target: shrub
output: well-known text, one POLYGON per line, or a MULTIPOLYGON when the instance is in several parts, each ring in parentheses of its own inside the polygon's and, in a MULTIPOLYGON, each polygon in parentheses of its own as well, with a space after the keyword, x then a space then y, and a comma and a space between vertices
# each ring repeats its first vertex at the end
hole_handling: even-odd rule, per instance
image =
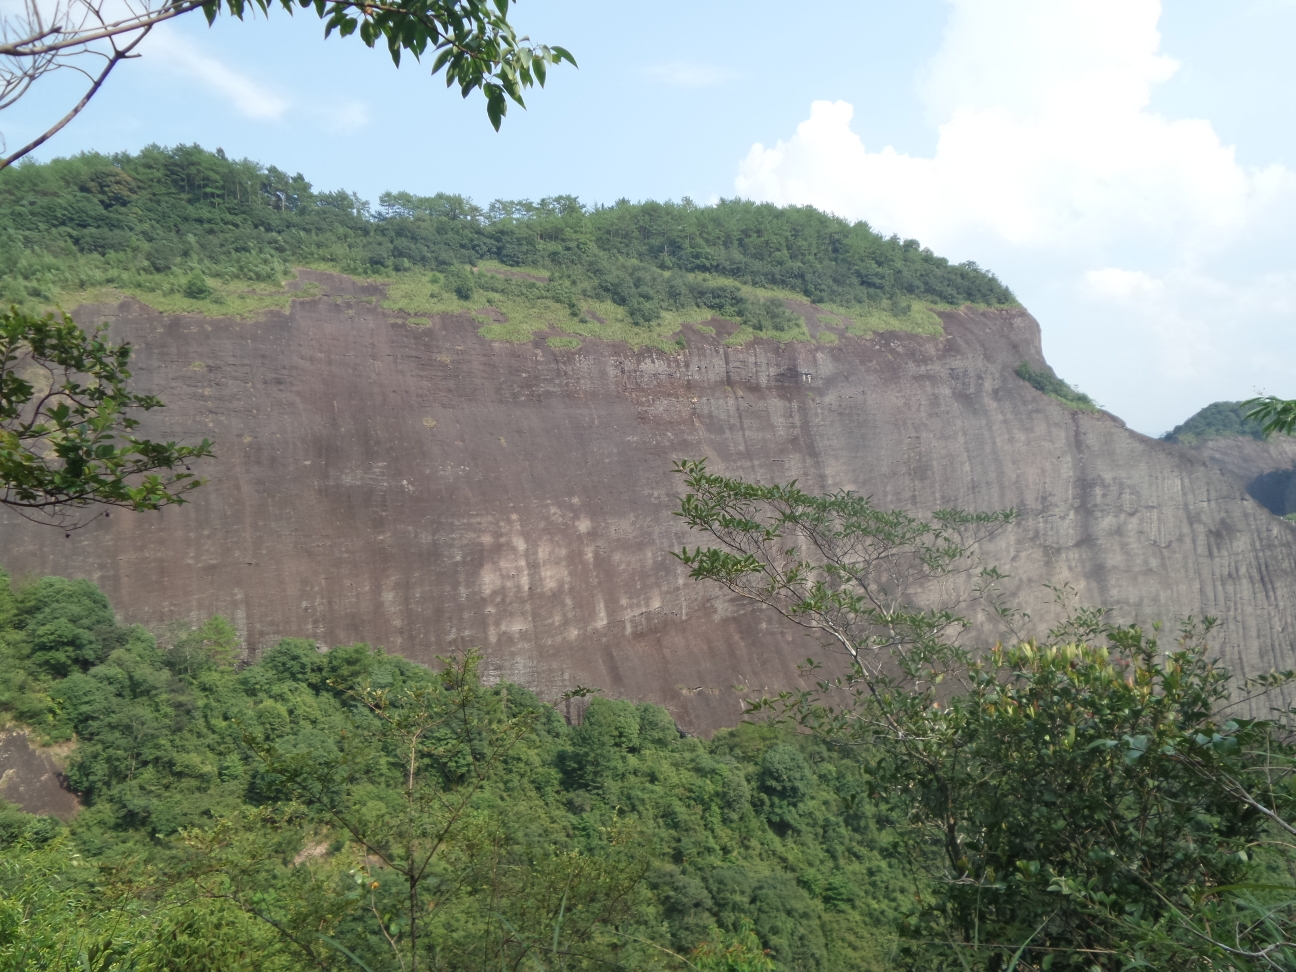
POLYGON ((1098 406, 1089 396, 1079 391, 1056 376, 1051 369, 1035 370, 1026 362, 1022 362, 1015 371, 1017 375, 1033 387, 1052 398, 1074 409, 1084 411, 1096 411, 1098 406))

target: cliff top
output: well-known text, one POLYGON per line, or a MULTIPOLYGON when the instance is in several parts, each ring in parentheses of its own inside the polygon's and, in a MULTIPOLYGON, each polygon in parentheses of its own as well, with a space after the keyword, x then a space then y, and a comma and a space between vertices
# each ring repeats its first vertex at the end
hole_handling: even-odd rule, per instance
POLYGON ((94 154, 18 166, 0 174, 0 300, 23 305, 69 307, 113 294, 135 296, 160 310, 246 317, 310 292, 309 285, 284 288, 298 267, 337 271, 384 284, 371 292, 418 323, 437 313, 483 311, 483 336, 496 340, 531 340, 535 331, 550 331, 559 348, 586 336, 670 348, 681 324, 718 316, 741 323, 734 344, 760 333, 781 340, 809 339, 818 316, 847 333, 899 330, 940 333, 933 307, 1014 305, 1014 295, 991 274, 970 262, 955 265, 919 245, 814 210, 730 200, 703 207, 688 200, 588 207, 568 195, 532 201, 498 200, 483 208, 460 196, 385 193, 376 209, 350 192, 318 193, 304 177, 190 145, 109 156, 94 154))

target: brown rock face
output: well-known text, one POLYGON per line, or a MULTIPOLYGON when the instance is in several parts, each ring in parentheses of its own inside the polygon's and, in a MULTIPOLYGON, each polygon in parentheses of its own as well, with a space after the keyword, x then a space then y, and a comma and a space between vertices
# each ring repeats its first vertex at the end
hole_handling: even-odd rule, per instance
POLYGON ((1209 439, 1190 448, 1212 465, 1240 482, 1250 496, 1278 517, 1296 512, 1296 438, 1280 436, 1263 441, 1244 436, 1209 439))
POLYGON ((1127 621, 1214 613, 1227 621, 1221 650, 1244 674, 1293 665, 1296 533, 1193 452, 1132 433, 1109 415, 1075 413, 1038 393, 1012 373, 1021 360, 1042 365, 1037 323, 1021 310, 946 313, 942 339, 892 333, 830 346, 766 342, 725 348, 725 322, 709 337, 686 326, 687 351, 671 354, 588 341, 576 351, 484 341, 468 318, 446 317, 419 328, 361 298, 325 295, 255 322, 162 316, 136 303, 82 309, 81 320, 111 319, 114 337, 136 344, 136 379, 170 404, 149 434, 216 440, 219 458, 202 469, 211 481, 186 508, 102 520, 68 538, 0 511, 0 560, 12 571, 86 576, 102 586, 124 619, 149 624, 221 613, 235 622, 255 652, 286 636, 312 637, 327 645, 367 640, 424 663, 453 647, 483 646, 492 672, 552 695, 577 683, 666 704, 684 727, 704 731, 739 719, 741 694, 793 685, 795 664, 816 647, 795 628, 692 582, 668 552, 690 539, 671 513, 678 484, 669 469, 675 458, 708 456, 715 470, 765 481, 798 479, 807 490, 855 489, 882 504, 925 512, 947 506, 1020 509, 1021 521, 995 540, 988 557, 1015 578, 1017 598, 1042 621, 1048 616, 1042 584, 1070 582, 1084 603, 1110 605, 1127 621))
POLYGON ((34 746, 25 732, 11 729, 0 733, 0 798, 31 814, 56 816, 65 821, 72 819, 80 809, 79 798, 67 787, 67 783, 56 757, 65 757, 70 750, 68 745, 44 749, 34 746))

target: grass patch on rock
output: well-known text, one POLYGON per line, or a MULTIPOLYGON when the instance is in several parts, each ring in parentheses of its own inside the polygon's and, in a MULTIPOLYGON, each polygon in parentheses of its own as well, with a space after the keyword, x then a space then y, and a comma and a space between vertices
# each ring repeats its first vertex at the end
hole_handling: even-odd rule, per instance
POLYGON ((116 303, 129 297, 165 314, 190 314, 246 320, 254 319, 271 310, 287 311, 293 299, 317 297, 321 289, 316 283, 304 283, 300 290, 285 290, 282 284, 258 280, 208 278, 198 272, 176 272, 161 274, 121 274, 108 284, 66 289, 47 289, 21 302, 22 308, 40 313, 61 309, 68 311, 86 304, 116 303))
POLYGON ((845 325, 846 333, 852 337, 867 338, 878 332, 898 331, 928 336, 940 336, 944 334, 943 325, 934 310, 946 308, 912 304, 893 309, 878 305, 855 305, 851 306, 826 304, 821 307, 838 318, 837 326, 845 325))

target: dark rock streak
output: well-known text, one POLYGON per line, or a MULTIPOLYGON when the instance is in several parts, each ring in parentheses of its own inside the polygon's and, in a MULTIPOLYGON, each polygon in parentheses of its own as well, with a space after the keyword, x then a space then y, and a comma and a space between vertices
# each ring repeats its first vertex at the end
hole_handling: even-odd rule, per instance
POLYGON ((0 560, 12 571, 86 576, 102 585, 123 619, 151 624, 224 613, 259 651, 283 636, 308 636, 330 646, 364 639, 428 664, 449 649, 484 646, 492 673, 553 695, 576 683, 666 704, 685 728, 704 731, 739 719, 742 696, 794 685, 794 664, 815 650, 799 629, 691 581, 669 552, 692 540, 670 514, 679 483, 668 470, 676 458, 707 456, 717 471, 767 481, 796 479, 810 491, 852 488, 883 504, 926 512, 945 506, 1020 509, 1022 519, 987 550, 1038 621, 1051 617, 1043 584, 1072 583, 1085 603, 1113 605, 1123 619, 1147 621, 1208 612, 1226 620, 1222 652, 1244 674, 1292 666, 1296 528, 1274 517, 1229 477, 1187 449, 1139 436, 1105 413, 1076 413, 1037 392, 1013 373, 1020 361, 1043 367, 1038 324, 1023 310, 947 312, 941 339, 892 332, 836 344, 721 344, 733 326, 713 320, 714 337, 684 327, 688 351, 672 354, 588 341, 577 351, 485 341, 468 317, 441 317, 419 328, 321 274, 326 294, 253 322, 161 315, 137 303, 81 308, 80 321, 111 320, 113 337, 135 343, 137 381, 169 403, 146 431, 171 438, 213 437, 220 457, 202 467, 210 482, 186 508, 100 521, 68 538, 0 513, 0 560))

